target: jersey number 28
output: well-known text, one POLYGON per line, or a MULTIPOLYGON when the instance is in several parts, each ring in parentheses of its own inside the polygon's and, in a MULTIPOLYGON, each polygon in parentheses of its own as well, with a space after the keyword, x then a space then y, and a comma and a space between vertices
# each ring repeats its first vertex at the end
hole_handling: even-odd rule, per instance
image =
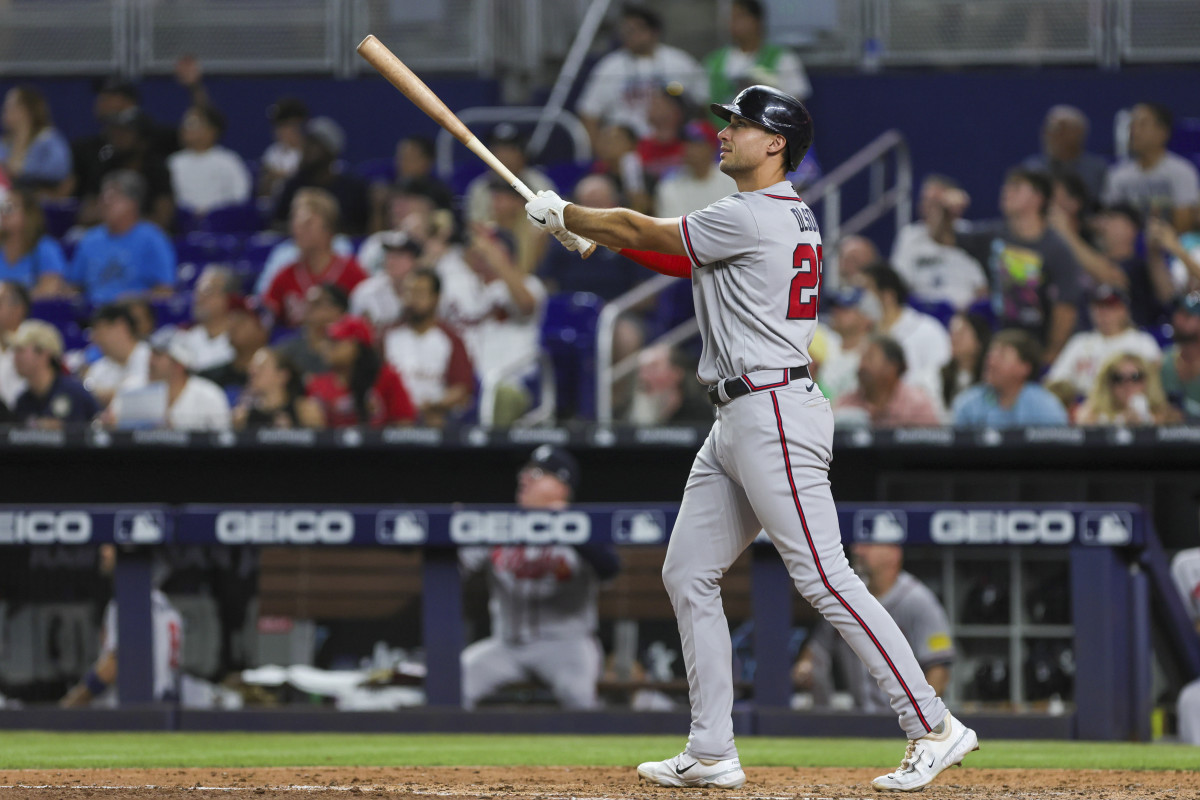
POLYGON ((793 267, 798 270, 791 282, 790 286, 787 319, 812 320, 817 319, 822 268, 822 246, 803 243, 796 246, 793 255, 793 267))

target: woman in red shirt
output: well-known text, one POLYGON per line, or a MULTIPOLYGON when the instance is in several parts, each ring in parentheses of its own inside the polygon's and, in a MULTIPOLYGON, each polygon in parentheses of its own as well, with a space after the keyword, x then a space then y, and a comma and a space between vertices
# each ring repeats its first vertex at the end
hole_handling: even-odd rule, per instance
POLYGON ((330 371, 314 376, 308 383, 308 394, 322 405, 328 426, 334 428, 361 425, 377 428, 399 424, 411 424, 417 419, 417 411, 401 379, 394 369, 383 361, 373 347, 373 339, 370 325, 359 317, 348 315, 329 327, 328 334, 330 341, 328 360, 330 371))

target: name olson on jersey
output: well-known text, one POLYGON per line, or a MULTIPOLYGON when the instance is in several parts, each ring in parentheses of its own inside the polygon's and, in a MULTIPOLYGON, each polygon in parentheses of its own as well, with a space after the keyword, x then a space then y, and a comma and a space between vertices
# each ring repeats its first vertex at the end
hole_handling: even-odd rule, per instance
POLYGON ((217 540, 224 544, 272 544, 276 543, 337 545, 349 543, 353 540, 355 528, 353 515, 347 511, 333 510, 320 511, 306 510, 284 511, 240 511, 232 510, 218 513, 214 525, 217 540))
POLYGON ((81 544, 90 541, 92 532, 92 520, 89 513, 81 511, 28 511, 24 512, 0 512, 0 544, 81 544))
POLYGON ((1075 520, 1072 512, 1051 510, 1045 511, 1020 510, 1008 511, 964 511, 948 510, 934 513, 930 520, 930 537, 936 544, 1069 544, 1075 540, 1075 520))
POLYGON ((453 514, 450 520, 450 538, 455 544, 468 545, 522 544, 535 545, 546 545, 553 544, 574 545, 586 543, 590 537, 591 520, 584 512, 557 512, 463 511, 453 514))

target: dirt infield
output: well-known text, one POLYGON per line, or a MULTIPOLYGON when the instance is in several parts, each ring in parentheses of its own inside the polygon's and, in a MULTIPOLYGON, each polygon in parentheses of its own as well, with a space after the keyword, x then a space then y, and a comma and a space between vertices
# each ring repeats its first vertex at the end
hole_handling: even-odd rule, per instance
MULTIPOLYGON (((635 770, 606 767, 541 767, 337 768, 90 770, 0 770, 0 798, 19 800, 139 798, 144 799, 249 795, 256 799, 297 798, 314 794, 393 795, 463 799, 526 798, 530 800, 592 800, 697 798, 712 793, 727 800, 844 800, 880 797, 868 785, 878 770, 844 769, 747 768, 748 784, 738 791, 720 791, 664 789, 637 782, 635 770)), ((986 770, 962 768, 949 771, 923 793, 927 799, 974 798, 1031 800, 1035 798, 1100 798, 1104 800, 1187 799, 1200 798, 1200 783, 1195 772, 1159 771, 986 770)))

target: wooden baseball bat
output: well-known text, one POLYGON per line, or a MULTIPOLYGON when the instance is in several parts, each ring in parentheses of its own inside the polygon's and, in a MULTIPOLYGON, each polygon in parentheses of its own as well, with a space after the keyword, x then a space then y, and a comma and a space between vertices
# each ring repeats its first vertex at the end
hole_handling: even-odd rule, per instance
MULTIPOLYGON (((421 110, 450 133, 501 177, 528 201, 534 198, 534 193, 493 154, 462 122, 428 86, 373 34, 369 34, 357 47, 357 52, 385 78, 421 110)), ((581 256, 586 259, 595 249, 596 243, 572 233, 581 256)))

